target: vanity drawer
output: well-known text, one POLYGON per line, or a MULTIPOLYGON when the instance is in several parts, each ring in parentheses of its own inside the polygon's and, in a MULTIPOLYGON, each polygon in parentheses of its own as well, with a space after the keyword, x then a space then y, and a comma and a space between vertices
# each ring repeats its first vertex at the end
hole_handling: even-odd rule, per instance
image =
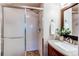
POLYGON ((50 46, 52 45, 48 44, 48 56, 64 56, 64 55, 52 47, 50 46))

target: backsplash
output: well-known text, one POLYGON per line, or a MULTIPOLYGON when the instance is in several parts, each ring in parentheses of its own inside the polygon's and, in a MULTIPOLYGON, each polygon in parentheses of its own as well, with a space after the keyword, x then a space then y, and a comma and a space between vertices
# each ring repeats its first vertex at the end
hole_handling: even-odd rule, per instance
POLYGON ((55 40, 65 41, 72 44, 77 45, 78 45, 78 38, 79 37, 70 35, 66 35, 64 36, 57 36, 56 35, 55 40))
POLYGON ((74 39, 67 37, 69 38, 64 38, 64 41, 68 42, 75 45, 78 45, 78 41, 76 40, 72 40, 74 39))
POLYGON ((64 38, 72 38, 70 39, 78 41, 78 36, 68 35, 64 35, 64 38))

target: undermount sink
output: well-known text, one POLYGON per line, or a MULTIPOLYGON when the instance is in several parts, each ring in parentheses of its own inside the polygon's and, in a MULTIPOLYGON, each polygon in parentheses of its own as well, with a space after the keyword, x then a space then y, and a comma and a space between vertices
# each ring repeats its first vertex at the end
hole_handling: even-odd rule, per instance
POLYGON ((78 51, 78 45, 73 45, 65 44, 68 42, 61 42, 63 43, 59 42, 54 42, 54 44, 55 44, 63 49, 65 49, 67 51, 72 51, 70 52, 74 51, 78 51))
POLYGON ((74 45, 65 41, 53 40, 48 40, 48 43, 55 49, 61 53, 68 56, 78 56, 78 45, 74 45))

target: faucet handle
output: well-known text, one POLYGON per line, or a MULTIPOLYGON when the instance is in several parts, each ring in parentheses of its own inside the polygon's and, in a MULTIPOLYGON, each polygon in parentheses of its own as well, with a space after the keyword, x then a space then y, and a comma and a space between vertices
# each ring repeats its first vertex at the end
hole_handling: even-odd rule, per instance
POLYGON ((70 38, 68 36, 65 40, 70 43, 70 38))

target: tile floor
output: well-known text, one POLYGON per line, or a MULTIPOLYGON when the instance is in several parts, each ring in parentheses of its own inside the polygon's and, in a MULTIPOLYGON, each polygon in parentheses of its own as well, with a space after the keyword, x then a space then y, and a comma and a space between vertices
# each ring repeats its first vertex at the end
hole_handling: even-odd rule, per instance
POLYGON ((26 52, 26 56, 40 56, 40 55, 38 50, 33 50, 35 51, 28 51, 26 52))

